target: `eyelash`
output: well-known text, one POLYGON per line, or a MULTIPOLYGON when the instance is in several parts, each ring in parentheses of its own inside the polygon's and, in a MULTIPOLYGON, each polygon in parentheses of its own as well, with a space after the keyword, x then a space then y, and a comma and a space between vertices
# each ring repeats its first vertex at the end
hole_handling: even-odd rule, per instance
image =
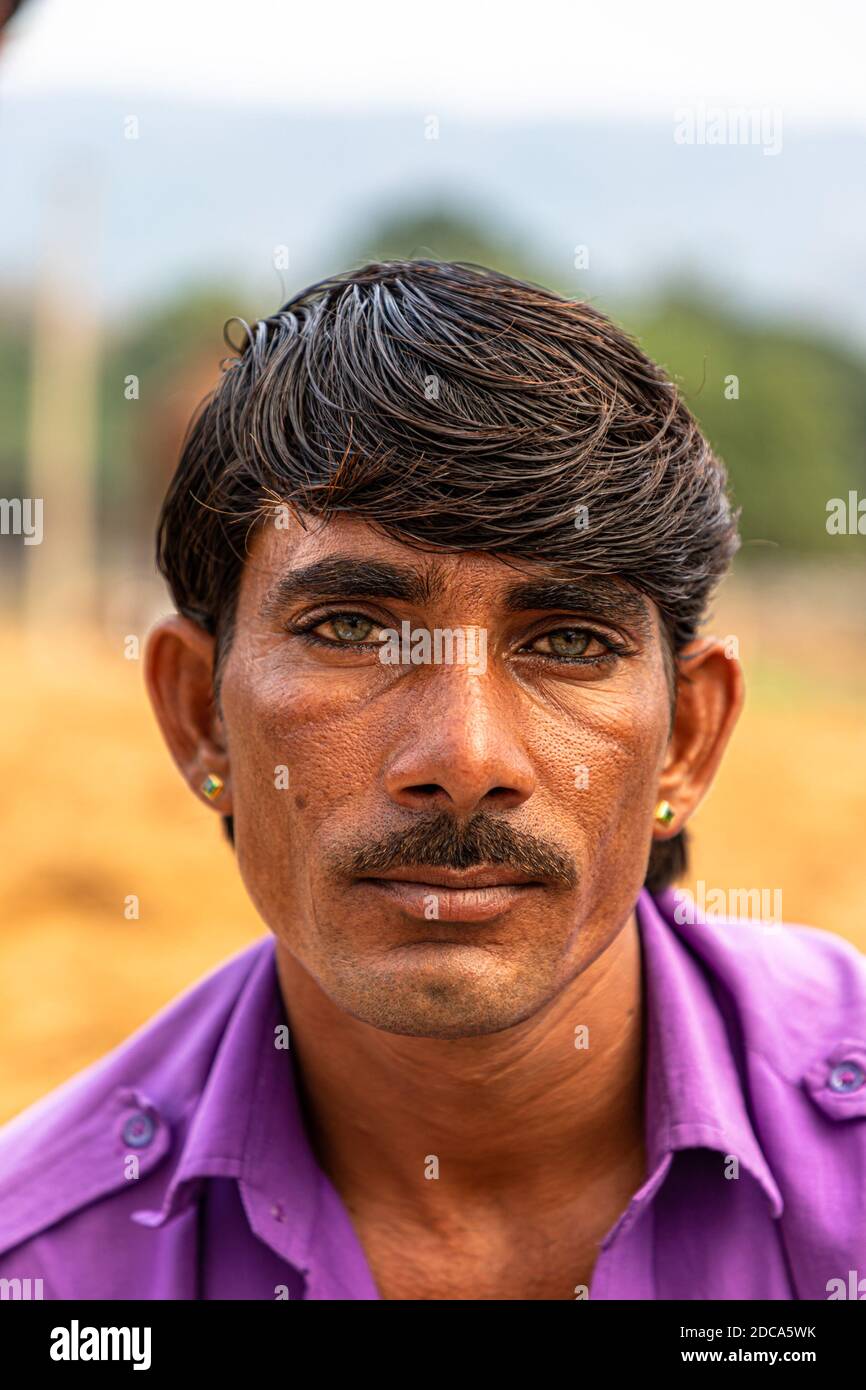
MULTIPOLYGON (((577 656, 570 657, 538 652, 528 653, 537 658, 559 665, 602 666, 622 657, 632 655, 632 649, 625 643, 590 626, 574 624, 556 627, 537 634, 530 640, 535 641, 559 632, 571 630, 587 633, 605 647, 606 651, 593 657, 577 656)), ((351 643, 335 641, 316 634, 314 629, 324 623, 338 619, 353 619, 360 618, 375 624, 378 620, 360 612, 336 610, 316 615, 302 623, 290 625, 289 631, 311 644, 330 649, 376 651, 380 644, 359 642, 351 643)))

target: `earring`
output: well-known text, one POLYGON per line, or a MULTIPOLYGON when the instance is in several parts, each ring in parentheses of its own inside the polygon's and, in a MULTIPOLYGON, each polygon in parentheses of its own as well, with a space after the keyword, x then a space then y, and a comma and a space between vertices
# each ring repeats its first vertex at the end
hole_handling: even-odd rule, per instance
POLYGON ((224 788, 224 780, 215 773, 209 773, 201 784, 201 791, 209 800, 214 801, 219 797, 224 788))
POLYGON ((668 801, 663 799, 659 801, 654 812, 654 820, 659 824, 665 827, 669 826, 675 817, 675 813, 674 809, 668 801))

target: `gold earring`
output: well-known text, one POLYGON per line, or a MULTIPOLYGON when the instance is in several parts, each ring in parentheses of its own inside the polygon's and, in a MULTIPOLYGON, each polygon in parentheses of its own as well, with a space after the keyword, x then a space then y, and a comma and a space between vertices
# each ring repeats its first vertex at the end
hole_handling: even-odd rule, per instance
POLYGON ((661 799, 657 805, 654 812, 654 818, 657 823, 665 827, 669 826, 675 817, 675 810, 667 800, 661 799))
POLYGON ((224 780, 215 773, 209 773, 205 778, 201 785, 201 791, 209 800, 214 801, 219 797, 224 788, 224 780))

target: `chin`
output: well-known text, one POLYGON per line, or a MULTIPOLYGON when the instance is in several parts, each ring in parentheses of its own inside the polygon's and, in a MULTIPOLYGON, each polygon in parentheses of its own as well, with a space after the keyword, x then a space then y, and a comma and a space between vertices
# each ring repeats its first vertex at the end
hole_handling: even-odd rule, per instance
POLYGON ((519 996, 512 976, 520 974, 513 966, 505 972, 488 951, 466 947, 437 947, 411 947, 390 954, 402 956, 399 964, 390 958, 382 971, 366 968, 359 988, 330 990, 332 1000, 348 1013, 379 1030, 407 1036, 452 1039, 493 1034, 509 1028, 535 1013, 547 999, 527 998, 525 976, 519 996))

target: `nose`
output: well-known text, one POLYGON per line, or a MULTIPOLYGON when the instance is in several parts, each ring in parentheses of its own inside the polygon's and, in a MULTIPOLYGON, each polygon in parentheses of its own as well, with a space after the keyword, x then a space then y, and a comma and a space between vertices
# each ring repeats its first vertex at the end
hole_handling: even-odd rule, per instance
POLYGON ((513 809, 525 802, 535 790, 536 778, 531 761, 520 738, 515 694, 499 688, 490 670, 483 676, 455 668, 440 667, 430 675, 423 691, 416 690, 411 708, 401 710, 402 736, 386 767, 385 778, 386 791, 395 804, 410 810, 445 811, 466 818, 480 810, 491 811, 513 809))

